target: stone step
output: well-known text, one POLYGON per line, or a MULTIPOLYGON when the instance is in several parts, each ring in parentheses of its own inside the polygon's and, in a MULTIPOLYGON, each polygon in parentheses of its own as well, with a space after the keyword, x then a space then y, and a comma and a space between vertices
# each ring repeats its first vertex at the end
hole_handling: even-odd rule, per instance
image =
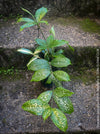
MULTIPOLYGON (((88 67, 93 68, 91 67, 96 67, 96 57, 97 49, 99 50, 100 48, 98 47, 72 47, 74 48, 74 52, 70 49, 68 47, 64 48, 66 47, 62 48, 64 51, 64 55, 70 59, 72 63, 72 66, 73 68, 78 67, 88 67)), ((5 48, 0 48, 0 67, 11 68, 13 65, 16 68, 22 69, 26 67, 26 65, 32 56, 19 53, 18 51, 17 53, 17 49, 13 48, 12 49, 10 48, 11 49, 5 48)), ((33 51, 34 51, 34 48, 28 48, 33 51)))

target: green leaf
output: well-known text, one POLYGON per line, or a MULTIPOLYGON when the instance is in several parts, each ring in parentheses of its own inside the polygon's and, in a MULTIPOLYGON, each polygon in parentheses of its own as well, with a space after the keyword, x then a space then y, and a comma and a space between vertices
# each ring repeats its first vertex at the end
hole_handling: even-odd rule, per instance
POLYGON ((48 25, 48 22, 46 21, 39 21, 39 23, 44 23, 48 25))
POLYGON ((35 16, 38 23, 43 17, 44 17, 47 12, 47 8, 41 7, 43 8, 38 9, 35 14, 35 16))
POLYGON ((51 48, 51 46, 54 40, 54 38, 51 34, 47 39, 47 44, 48 48, 51 48))
POLYGON ((59 58, 67 58, 62 54, 56 54, 55 52, 52 56, 56 58, 56 57, 59 58))
POLYGON ((38 45, 42 46, 46 46, 46 41, 38 38, 35 40, 38 45))
POLYGON ((67 44, 69 48, 73 51, 74 51, 74 48, 72 47, 68 44, 67 44))
POLYGON ((64 40, 62 41, 66 41, 65 42, 72 51, 74 51, 74 48, 70 46, 68 41, 64 40))
POLYGON ((35 55, 41 52, 41 50, 35 50, 34 52, 34 56, 35 55))
POLYGON ((54 26, 53 26, 50 31, 50 32, 55 38, 55 33, 54 26))
POLYGON ((27 65, 28 67, 31 63, 32 64, 33 61, 37 59, 37 57, 32 57, 28 63, 27 65))
POLYGON ((63 114, 63 112, 58 109, 54 108, 51 110, 53 111, 51 117, 51 119, 56 126, 61 130, 65 132, 66 131, 68 127, 67 120, 66 116, 63 114))
POLYGON ((60 46, 65 45, 65 41, 61 40, 54 40, 53 43, 50 44, 49 48, 52 48, 60 46))
POLYGON ((57 88, 53 90, 53 94, 54 94, 59 97, 70 96, 72 96, 74 93, 62 87, 57 87, 57 88))
POLYGON ((59 70, 58 70, 54 72, 53 73, 57 80, 58 79, 60 81, 70 81, 70 77, 69 76, 66 72, 59 70))
POLYGON ((52 84, 51 83, 53 80, 53 75, 52 74, 47 78, 49 79, 45 82, 48 84, 52 84))
POLYGON ((57 51, 56 54, 61 54, 65 51, 61 49, 57 51))
POLYGON ((17 50, 19 52, 24 54, 33 55, 33 52, 30 50, 25 48, 21 48, 17 50))
POLYGON ((27 9, 21 8, 21 9, 29 14, 34 18, 33 14, 29 11, 27 9))
POLYGON ((35 59, 37 60, 33 60, 31 63, 30 61, 30 65, 28 62, 27 68, 28 66, 28 70, 36 71, 42 69, 50 69, 50 66, 48 61, 44 59, 35 59))
POLYGON ((66 67, 71 64, 71 63, 70 59, 69 59, 65 57, 58 57, 54 59, 51 61, 52 66, 57 67, 66 67))
POLYGON ((43 116, 44 121, 50 116, 52 112, 51 108, 46 109, 43 113, 42 118, 43 116))
POLYGON ((30 100, 26 102, 22 105, 22 109, 25 111, 29 112, 36 115, 42 115, 43 112, 50 107, 48 104, 44 104, 44 103, 37 99, 33 99, 31 100, 30 100))
POLYGON ((42 93, 38 96, 37 100, 38 99, 42 101, 42 102, 47 103, 50 101, 52 95, 52 91, 46 91, 42 93))
POLYGON ((56 103, 58 105, 59 109, 65 113, 70 114, 74 111, 73 105, 70 99, 68 99, 70 98, 66 96, 62 97, 59 97, 55 95, 53 96, 56 103))
POLYGON ((25 22, 34 23, 34 20, 33 20, 29 18, 19 18, 17 22, 25 22))
POLYGON ((40 81, 48 77, 50 73, 50 70, 46 69, 41 69, 37 71, 36 71, 32 77, 31 81, 40 81))
POLYGON ((20 31, 22 31, 24 29, 35 25, 37 23, 25 23, 24 25, 20 26, 20 31))
POLYGON ((36 51, 41 51, 47 49, 47 46, 38 46, 36 49, 36 51))

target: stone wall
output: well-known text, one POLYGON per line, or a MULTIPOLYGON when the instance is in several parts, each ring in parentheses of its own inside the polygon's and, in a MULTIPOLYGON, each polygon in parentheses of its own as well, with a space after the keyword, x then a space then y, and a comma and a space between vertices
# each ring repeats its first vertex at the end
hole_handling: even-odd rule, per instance
POLYGON ((10 14, 15 15, 22 13, 21 14, 23 13, 21 9, 21 7, 25 8, 31 11, 33 11, 35 6, 37 5, 38 1, 39 0, 0 0, 0 14, 5 16, 9 16, 10 14))
POLYGON ((85 16, 89 15, 89 16, 93 15, 100 16, 100 0, 53 0, 52 6, 53 4, 59 11, 60 12, 67 14, 65 15, 69 14, 68 15, 72 14, 74 15, 85 16))
POLYGON ((84 16, 88 16, 86 15, 92 16, 90 15, 95 16, 93 15, 99 16, 100 12, 100 0, 0 0, 0 14, 6 16, 10 16, 8 15, 12 14, 16 15, 22 13, 20 14, 24 13, 22 12, 20 7, 23 7, 33 12, 34 11, 36 11, 33 9, 36 9, 42 6, 47 5, 45 6, 52 5, 50 6, 58 10, 58 14, 60 13, 64 13, 66 15, 71 15, 69 14, 84 16))

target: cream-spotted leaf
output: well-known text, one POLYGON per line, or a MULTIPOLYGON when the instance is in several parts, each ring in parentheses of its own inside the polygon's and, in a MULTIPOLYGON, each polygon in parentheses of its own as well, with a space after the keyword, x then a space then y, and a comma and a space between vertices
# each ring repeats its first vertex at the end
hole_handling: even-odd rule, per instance
POLYGON ((51 62, 52 66, 57 67, 66 67, 71 64, 71 63, 70 59, 69 59, 65 57, 58 57, 54 58, 51 62))
POLYGON ((42 102, 47 103, 49 102, 52 96, 52 91, 46 91, 42 93, 38 96, 37 100, 38 99, 42 101, 42 102))
POLYGON ((67 119, 63 112, 58 109, 54 108, 52 110, 51 119, 54 124, 61 130, 65 132, 66 132, 67 128, 68 128, 67 119))
POLYGON ((65 113, 70 114, 74 111, 73 105, 70 99, 68 99, 70 98, 66 96, 62 97, 59 97, 55 95, 53 96, 56 103, 58 105, 59 109, 65 113))
POLYGON ((57 88, 53 90, 53 94, 54 94, 59 97, 70 96, 71 96, 75 93, 73 92, 72 92, 62 87, 57 87, 57 88))
POLYGON ((44 120, 44 121, 50 116, 52 112, 51 107, 47 109, 43 112, 42 116, 44 120))
POLYGON ((32 77, 31 81, 40 81, 48 77, 50 73, 50 70, 48 69, 39 69, 41 70, 36 71, 32 77))
POLYGON ((30 62, 30 65, 28 62, 27 68, 28 66, 28 70, 36 71, 42 69, 49 69, 50 71, 50 66, 48 61, 44 59, 35 59, 37 60, 32 60, 34 61, 30 62))
POLYGON ((28 101, 27 101, 22 105, 22 109, 33 114, 38 115, 42 115, 43 112, 50 107, 48 104, 45 104, 41 101, 37 99, 33 99, 28 101))
POLYGON ((70 77, 69 76, 66 72, 59 70, 58 70, 54 72, 53 73, 57 80, 58 79, 60 81, 70 81, 70 77))

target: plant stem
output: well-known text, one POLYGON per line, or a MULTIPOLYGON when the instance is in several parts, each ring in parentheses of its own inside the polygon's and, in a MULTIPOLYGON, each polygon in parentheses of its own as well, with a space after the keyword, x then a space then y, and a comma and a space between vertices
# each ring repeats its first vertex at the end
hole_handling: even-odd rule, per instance
POLYGON ((46 42, 46 39, 40 27, 40 31, 42 35, 46 42))
MULTIPOLYGON (((43 32, 42 31, 42 30, 39 24, 37 24, 38 27, 43 37, 47 44, 47 42, 43 32)), ((49 49, 47 49, 48 53, 49 55, 49 49)))

